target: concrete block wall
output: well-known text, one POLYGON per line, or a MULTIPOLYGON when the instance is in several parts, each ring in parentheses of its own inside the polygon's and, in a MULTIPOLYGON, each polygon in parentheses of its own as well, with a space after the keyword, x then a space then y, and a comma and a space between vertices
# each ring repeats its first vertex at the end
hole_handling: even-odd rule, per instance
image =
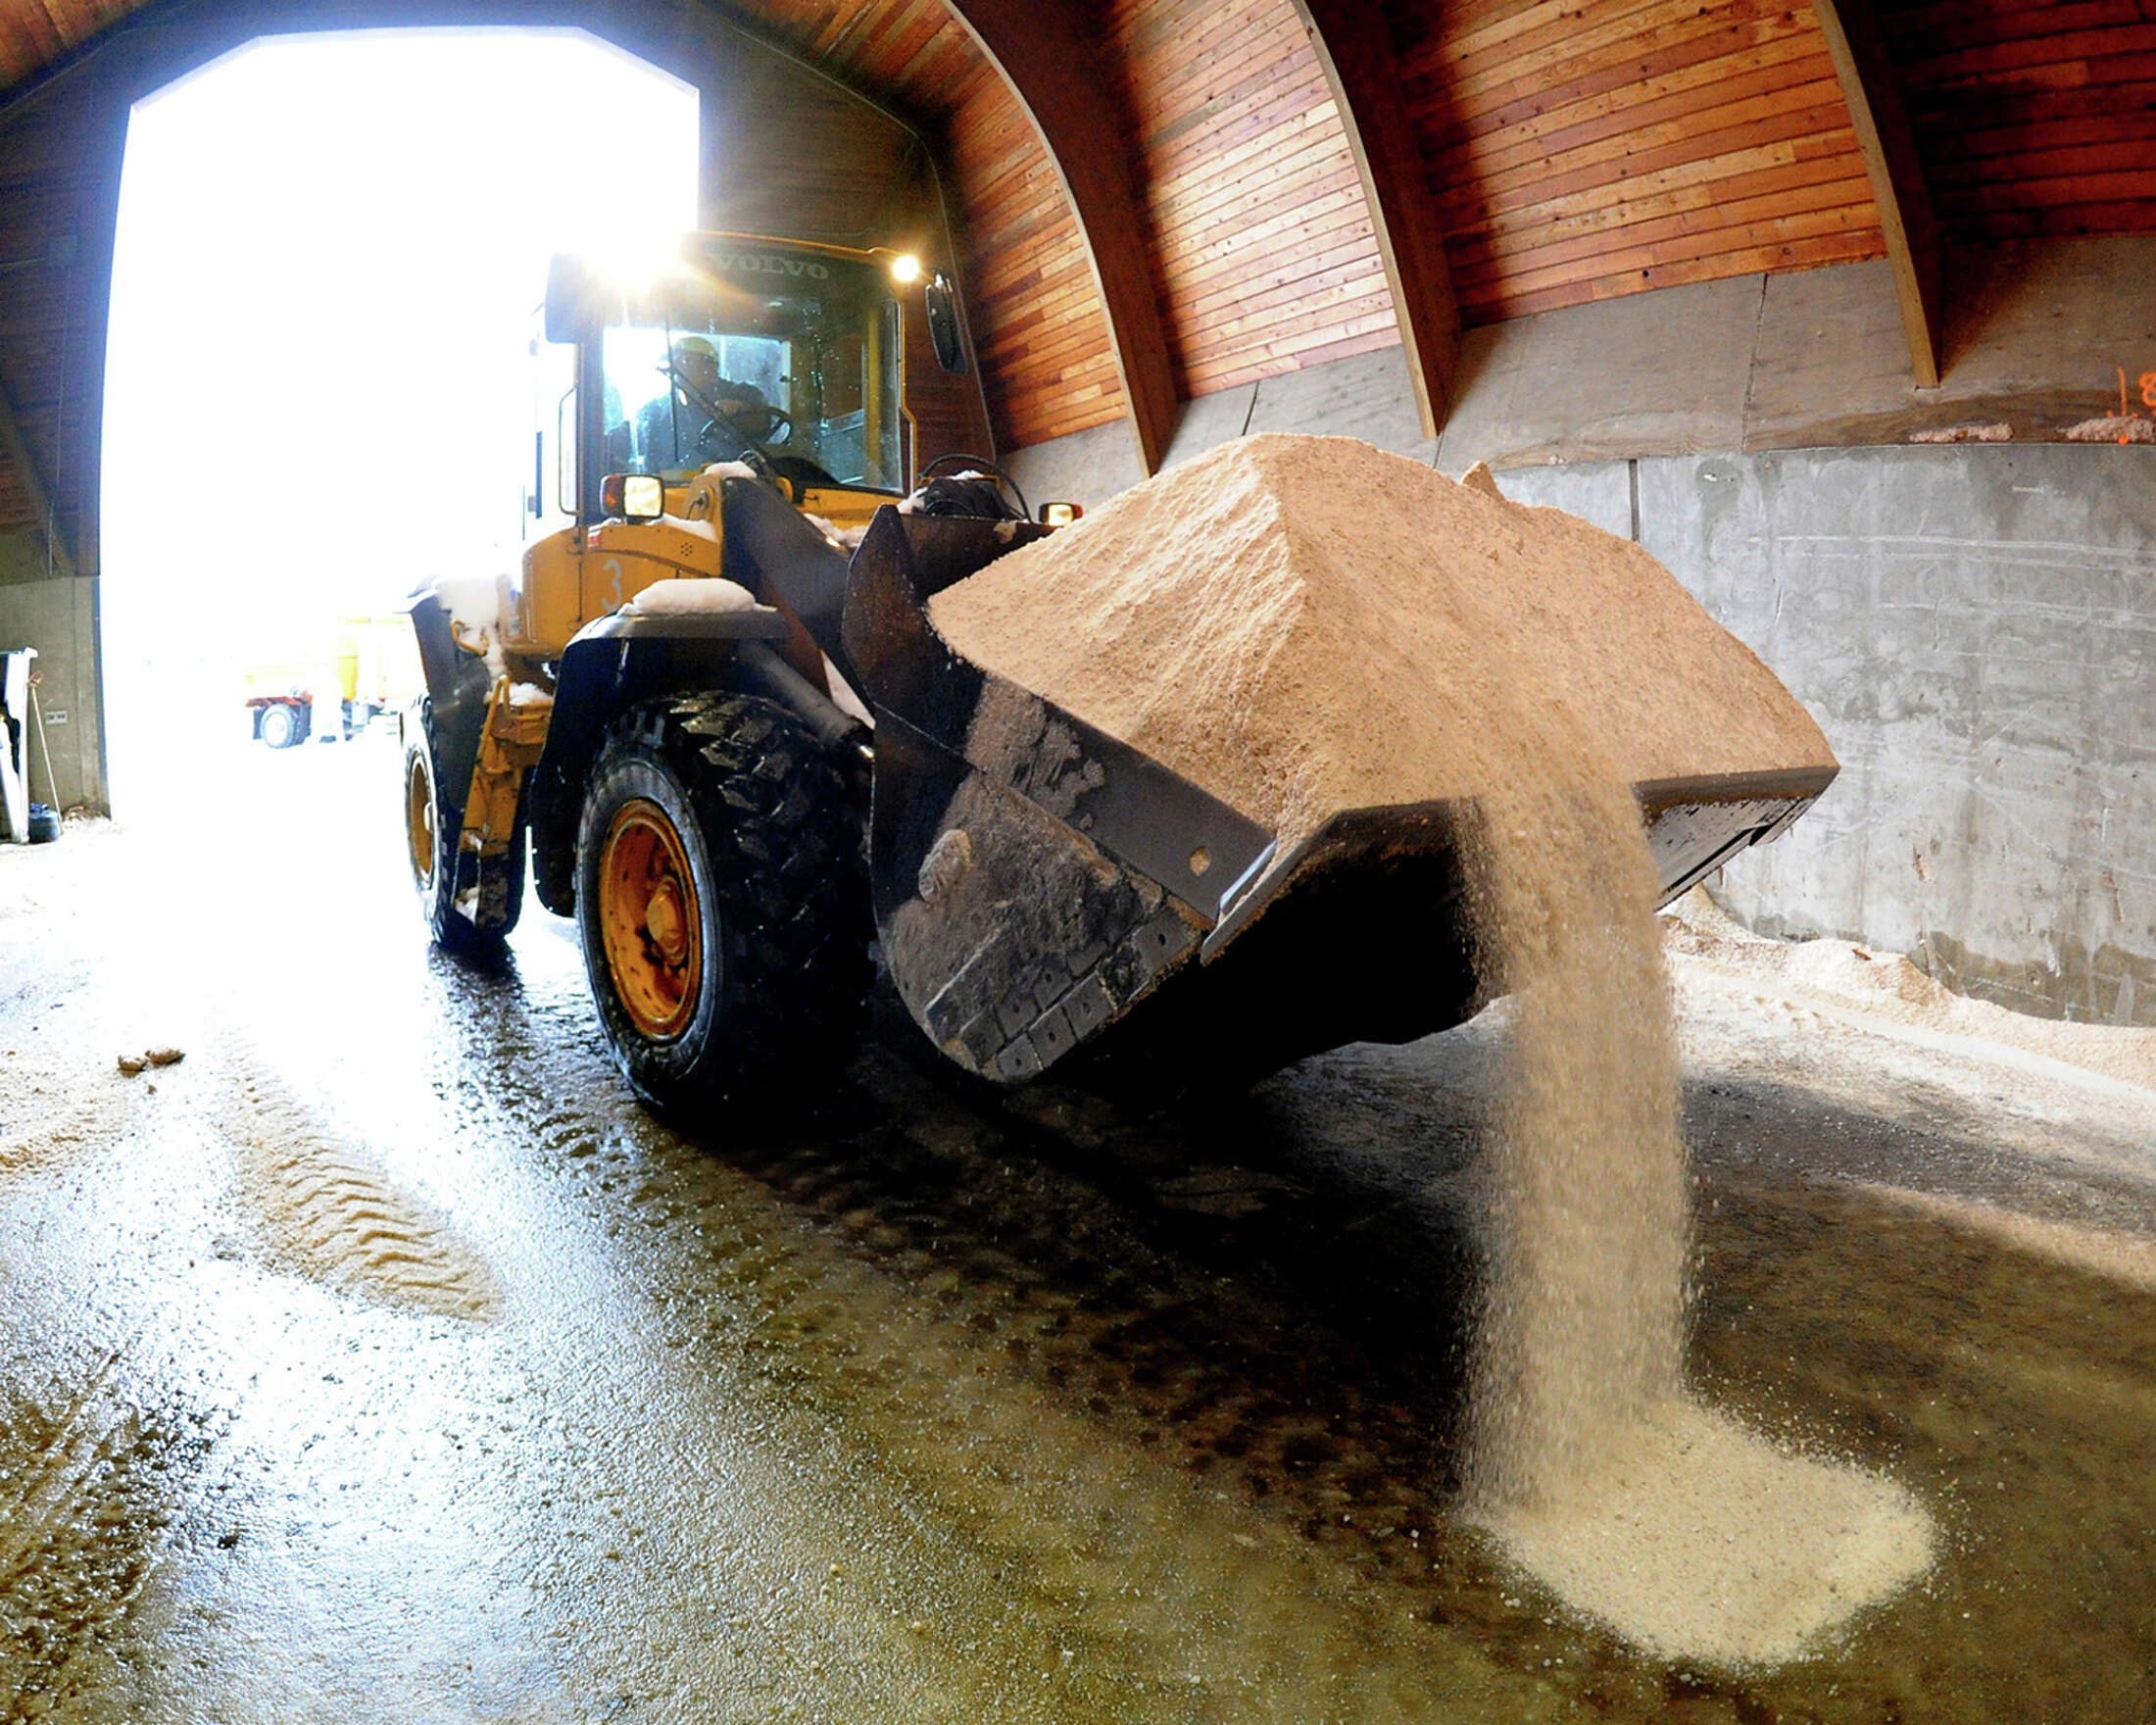
POLYGON ((1622 532, 1620 510, 1636 511, 1637 536, 1724 624, 1761 655, 1819 720, 1843 766, 1835 786, 1789 833, 1726 867, 1716 891, 1751 927, 1776 935, 1831 934, 1903 952, 1949 987, 2041 1015, 2156 1026, 2156 448, 2056 445, 1801 451, 1522 468, 1497 475, 1507 496, 1569 510, 1622 532))
POLYGON ((33 647, 39 655, 32 667, 42 674, 38 697, 46 718, 44 749, 33 733, 28 740, 31 797, 65 811, 79 807, 102 813, 107 809, 98 672, 95 578, 49 575, 41 533, 32 528, 0 531, 0 648, 33 647), (47 772, 46 748, 51 754, 51 773, 47 772))
MULTIPOLYGON (((1187 403, 1161 467, 1165 471, 1240 435, 1278 431, 1352 435, 1426 464, 1436 460, 1438 444, 1423 437, 1410 376, 1399 348, 1385 349, 1200 397, 1187 403)), ((1004 464, 1035 505, 1051 500, 1073 501, 1092 509, 1140 481, 1143 475, 1133 441, 1123 424, 1108 424, 1007 455, 1004 464)))

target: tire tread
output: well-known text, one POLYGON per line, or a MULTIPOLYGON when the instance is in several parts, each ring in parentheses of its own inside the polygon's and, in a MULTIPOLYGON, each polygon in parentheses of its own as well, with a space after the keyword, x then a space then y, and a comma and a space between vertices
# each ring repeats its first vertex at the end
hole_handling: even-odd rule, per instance
MULTIPOLYGON (((683 789, 708 850, 724 968, 719 1022, 687 1075, 657 1072, 617 1031, 615 1016, 600 1005, 617 1060, 641 1095, 659 1108, 799 1109, 801 1086, 844 1070, 858 1051, 871 979, 868 881, 861 813, 842 764, 772 702, 729 691, 707 691, 636 707, 617 719, 600 746, 578 842, 579 914, 587 905, 585 852, 595 841, 593 808, 613 760, 656 758, 683 789)), ((586 966, 595 968, 594 943, 586 938, 586 966)))

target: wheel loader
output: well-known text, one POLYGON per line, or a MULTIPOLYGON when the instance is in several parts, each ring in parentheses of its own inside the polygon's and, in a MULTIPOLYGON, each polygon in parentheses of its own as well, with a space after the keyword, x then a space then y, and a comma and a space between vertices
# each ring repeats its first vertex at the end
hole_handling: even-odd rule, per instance
MULTIPOLYGON (((1460 857, 1474 811, 1453 803, 1347 811, 1284 852, 1270 831, 1142 752, 953 652, 928 617, 931 596, 1048 532, 983 460, 921 463, 906 406, 906 320, 925 319, 942 365, 967 364, 954 290, 906 258, 751 235, 691 236, 664 270, 631 280, 565 257, 551 270, 540 353, 563 370, 541 401, 521 562, 492 582, 438 581, 411 607, 427 688, 408 719, 404 800, 412 871, 429 929, 451 949, 499 943, 515 922, 527 883, 548 912, 575 917, 598 1019, 627 1082, 655 1108, 693 1110, 774 1102, 852 1060, 876 948, 910 1017, 953 1064, 996 1084, 1113 1067, 1247 1077, 1347 1040, 1406 1041, 1462 1020, 1478 997, 1460 857)), ((1834 776, 1831 767, 1637 786, 1667 898, 1797 817, 1834 776)))

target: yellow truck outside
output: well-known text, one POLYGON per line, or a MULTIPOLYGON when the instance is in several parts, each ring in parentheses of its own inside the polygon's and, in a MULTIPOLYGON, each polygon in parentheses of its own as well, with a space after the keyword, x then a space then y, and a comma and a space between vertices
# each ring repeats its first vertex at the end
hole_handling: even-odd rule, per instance
POLYGON ((318 652, 251 667, 246 674, 245 705, 250 714, 253 738, 275 750, 293 747, 315 734, 318 723, 336 727, 321 731, 325 738, 357 736, 379 713, 397 710, 417 697, 424 685, 408 616, 350 616, 339 619, 318 652))

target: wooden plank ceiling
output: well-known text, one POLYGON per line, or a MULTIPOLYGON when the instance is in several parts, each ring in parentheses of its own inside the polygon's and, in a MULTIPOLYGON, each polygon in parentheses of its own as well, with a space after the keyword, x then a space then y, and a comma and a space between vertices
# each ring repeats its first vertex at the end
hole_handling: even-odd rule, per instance
MULTIPOLYGON (((78 239, 100 181, 99 167, 63 143, 78 117, 79 98, 64 90, 24 126, 17 126, 0 177, 0 529, 34 525, 46 533, 45 561, 63 568, 78 539, 80 505, 94 496, 95 478, 82 460, 84 416, 90 412, 80 361, 85 307, 103 304, 103 293, 87 291, 78 239)), ((2 14, 13 0, 0 0, 2 14)))
POLYGON ((89 40, 95 33, 135 9, 130 0, 9 0, 0 7, 0 90, 21 81, 89 40))
POLYGON ((1519 5, 1516 0, 1395 0, 1390 10, 1411 111, 1447 225, 1456 293, 1468 321, 1488 321, 1666 285, 1874 257, 1883 249, 1871 192, 1836 73, 1810 9, 1771 0, 1603 0, 1591 4, 1519 5))
POLYGON ((1115 419, 1122 407, 1106 325, 1100 314, 1085 247, 1054 169, 1016 97, 942 0, 755 0, 758 31, 800 57, 920 121, 941 134, 954 182, 967 305, 993 422, 1004 447, 1021 447, 1115 419))
POLYGON ((1125 76, 1135 149, 1153 225, 1155 276, 1175 338, 1186 395, 1196 395, 1397 341, 1393 306, 1358 173, 1312 44, 1294 8, 1277 0, 1112 0, 1102 16, 1113 58, 1125 76))
MULTIPOLYGON (((1311 45, 1288 0, 1117 0, 1102 11, 1102 45, 1152 227, 1152 271, 1165 320, 1178 391, 1184 398, 1397 340, 1392 307, 1356 170, 1311 45)), ((942 136, 969 251, 964 284, 1000 441, 1017 448, 1115 419, 1122 405, 1086 250, 1050 160, 1017 99, 940 0, 755 0, 758 27, 811 62, 931 123, 942 136)))
MULTIPOLYGON (((1882 228, 1846 102, 1810 5, 1783 0, 1366 0, 1391 46, 1465 322, 1486 322, 1673 284, 1881 256, 1882 228)), ((1125 136, 1101 141, 1136 164, 1177 393, 1187 398, 1397 341, 1396 322, 1363 183, 1323 67, 1293 0, 1106 0, 1092 16, 1125 136)), ((1086 245, 1027 110, 943 0, 735 0, 730 9, 770 40, 911 120, 939 146, 952 180, 964 284, 999 443, 1013 449, 1114 419, 1123 404, 1086 245)), ((1940 221, 1950 239, 1984 243, 2034 234, 2156 232, 2156 0, 1873 0, 1940 221)), ((128 0, 0 0, 0 98, 125 14, 128 0)), ((61 281, 20 271, 0 278, 10 313, 0 342, 31 340, 61 281)), ((0 266, 36 222, 18 205, 49 188, 0 185, 0 266)), ((36 399, 14 403, 32 449, 52 434, 36 399)), ((0 478, 0 515, 21 507, 22 485, 0 478)))
POLYGON ((2156 231, 2156 0, 2074 0, 2042 5, 2020 0, 1898 1, 1879 8, 1936 207, 1949 239, 1976 244, 2037 236, 2156 231))

